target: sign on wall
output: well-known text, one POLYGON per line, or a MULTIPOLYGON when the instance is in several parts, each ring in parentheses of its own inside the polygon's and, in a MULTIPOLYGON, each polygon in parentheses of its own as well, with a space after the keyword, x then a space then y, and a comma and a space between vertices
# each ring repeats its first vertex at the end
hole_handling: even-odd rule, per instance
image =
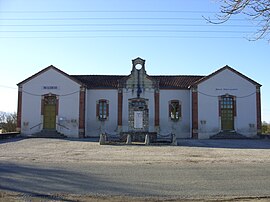
POLYGON ((214 90, 219 91, 236 91, 239 89, 237 88, 227 88, 223 87, 225 88, 217 88, 214 90))
POLYGON ((45 90, 57 90, 58 88, 58 86, 43 86, 42 89, 45 90))

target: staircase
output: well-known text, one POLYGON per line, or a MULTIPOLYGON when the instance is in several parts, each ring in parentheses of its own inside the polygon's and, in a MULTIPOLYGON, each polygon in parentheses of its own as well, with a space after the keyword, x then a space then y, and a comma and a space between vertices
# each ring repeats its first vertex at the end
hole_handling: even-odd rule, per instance
POLYGON ((27 136, 29 137, 38 138, 65 138, 66 136, 60 133, 55 130, 49 130, 43 129, 43 130, 39 132, 32 135, 27 136))
POLYGON ((234 131, 225 131, 221 132, 217 134, 210 137, 210 139, 249 139, 249 138, 234 131))

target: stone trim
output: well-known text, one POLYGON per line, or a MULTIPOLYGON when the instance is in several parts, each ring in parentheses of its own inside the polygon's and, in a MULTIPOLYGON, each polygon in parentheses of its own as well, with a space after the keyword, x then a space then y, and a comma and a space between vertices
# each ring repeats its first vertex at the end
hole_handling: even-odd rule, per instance
POLYGON ((198 94, 197 90, 192 90, 192 138, 194 139, 198 139, 198 94))
POLYGON ((85 93, 85 88, 83 87, 82 86, 80 90, 79 105, 79 138, 84 138, 85 136, 85 97, 86 97, 85 95, 86 91, 85 93))
POLYGON ((261 132, 262 125, 261 120, 261 98, 260 87, 257 87, 256 92, 256 107, 257 115, 256 113, 257 123, 257 133, 260 134, 261 132))

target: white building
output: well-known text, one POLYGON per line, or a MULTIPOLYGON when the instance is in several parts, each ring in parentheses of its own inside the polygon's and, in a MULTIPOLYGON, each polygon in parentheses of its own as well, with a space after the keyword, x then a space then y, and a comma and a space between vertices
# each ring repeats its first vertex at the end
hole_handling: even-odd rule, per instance
POLYGON ((261 131, 261 112, 260 89, 261 85, 230 67, 226 66, 207 76, 152 76, 147 74, 145 68, 145 60, 137 58, 132 61, 132 70, 130 75, 69 75, 53 66, 49 66, 18 84, 18 128, 23 135, 35 134, 44 130, 53 130, 70 137, 96 137, 103 133, 120 134, 134 132, 165 135, 171 133, 176 134, 177 138, 208 138, 222 132, 234 132, 249 137, 254 136, 261 131))

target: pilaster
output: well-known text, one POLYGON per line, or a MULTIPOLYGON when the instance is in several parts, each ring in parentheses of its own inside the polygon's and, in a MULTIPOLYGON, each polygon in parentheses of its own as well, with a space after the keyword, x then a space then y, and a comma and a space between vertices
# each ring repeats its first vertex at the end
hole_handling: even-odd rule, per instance
POLYGON ((118 106, 117 104, 118 110, 117 108, 118 114, 118 130, 121 131, 122 127, 122 119, 123 103, 123 93, 122 89, 120 90, 119 88, 118 93, 118 106))
POLYGON ((80 90, 79 101, 79 138, 84 138, 85 136, 85 97, 86 91, 85 87, 81 86, 80 90))
POLYGON ((257 134, 261 134, 262 125, 261 120, 261 97, 260 88, 258 85, 256 88, 256 109, 257 115, 256 113, 257 121, 257 134))
POLYGON ((193 88, 195 89, 192 89, 192 138, 194 139, 198 139, 198 95, 197 88, 193 88))
POLYGON ((154 97, 155 107, 155 128, 159 128, 160 124, 159 121, 160 123, 160 95, 159 91, 156 90, 155 93, 154 97))
POLYGON ((17 113, 17 126, 16 130, 19 132, 21 131, 21 127, 22 111, 22 87, 21 84, 18 88, 18 98, 17 113))

